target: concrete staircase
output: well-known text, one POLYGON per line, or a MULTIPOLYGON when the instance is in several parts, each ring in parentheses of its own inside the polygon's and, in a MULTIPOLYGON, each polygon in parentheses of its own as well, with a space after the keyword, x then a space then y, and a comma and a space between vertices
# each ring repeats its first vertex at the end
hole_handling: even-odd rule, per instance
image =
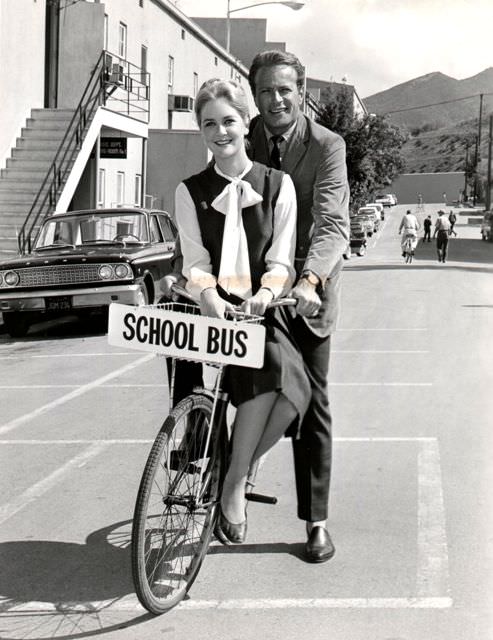
MULTIPOLYGON (((11 154, 11 158, 6 160, 6 168, 0 170, 0 259, 11 258, 18 254, 17 236, 51 165, 55 157, 56 152, 64 136, 74 112, 73 110, 51 109, 33 109, 11 154)), ((46 189, 51 184, 49 180, 46 189)))

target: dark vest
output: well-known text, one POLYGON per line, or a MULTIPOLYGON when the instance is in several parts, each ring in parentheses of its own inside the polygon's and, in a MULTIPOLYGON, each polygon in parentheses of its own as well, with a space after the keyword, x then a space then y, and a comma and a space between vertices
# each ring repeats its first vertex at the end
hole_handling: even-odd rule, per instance
MULTIPOLYGON (((252 168, 242 179, 250 183, 255 191, 263 196, 263 201, 255 205, 242 209, 243 223, 247 239, 253 293, 260 287, 260 278, 265 272, 265 256, 272 243, 274 220, 274 212, 283 176, 282 172, 254 162, 252 168)), ((209 253, 211 258, 213 275, 218 277, 220 265, 225 219, 225 215, 212 208, 211 203, 228 184, 228 180, 220 176, 212 166, 184 181, 195 205, 203 244, 209 253)))

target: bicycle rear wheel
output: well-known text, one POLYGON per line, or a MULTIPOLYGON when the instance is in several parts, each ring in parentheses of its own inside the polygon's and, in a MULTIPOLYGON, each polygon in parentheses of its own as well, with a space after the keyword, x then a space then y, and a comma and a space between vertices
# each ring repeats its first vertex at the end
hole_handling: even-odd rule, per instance
POLYGON ((219 421, 215 419, 211 426, 212 401, 204 396, 195 394, 187 397, 176 406, 165 421, 151 449, 140 484, 134 512, 132 535, 132 567, 135 589, 140 602, 151 613, 160 614, 175 606, 183 599, 196 577, 209 545, 215 521, 222 477, 224 472, 226 452, 219 421), (211 430, 209 446, 205 447, 208 431, 211 430))

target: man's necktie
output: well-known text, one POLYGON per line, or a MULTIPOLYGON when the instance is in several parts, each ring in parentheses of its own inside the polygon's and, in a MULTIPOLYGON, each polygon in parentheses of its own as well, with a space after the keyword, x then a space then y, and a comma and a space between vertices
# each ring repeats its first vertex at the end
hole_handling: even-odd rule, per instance
POLYGON ((271 142, 272 140, 273 145, 270 157, 270 166, 277 169, 281 169, 280 144, 284 137, 276 135, 271 137, 271 142))

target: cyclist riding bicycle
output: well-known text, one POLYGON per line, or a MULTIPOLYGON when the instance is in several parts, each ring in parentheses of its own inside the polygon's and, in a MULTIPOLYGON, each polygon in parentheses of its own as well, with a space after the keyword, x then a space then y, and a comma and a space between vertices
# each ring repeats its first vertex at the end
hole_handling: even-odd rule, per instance
POLYGON ((401 245, 402 255, 404 258, 406 254, 405 252, 406 244, 409 239, 411 240, 411 246, 412 254, 414 254, 418 241, 418 231, 420 230, 421 226, 418 220, 411 210, 407 210, 406 213, 402 219, 399 228, 399 234, 402 234, 401 245))

